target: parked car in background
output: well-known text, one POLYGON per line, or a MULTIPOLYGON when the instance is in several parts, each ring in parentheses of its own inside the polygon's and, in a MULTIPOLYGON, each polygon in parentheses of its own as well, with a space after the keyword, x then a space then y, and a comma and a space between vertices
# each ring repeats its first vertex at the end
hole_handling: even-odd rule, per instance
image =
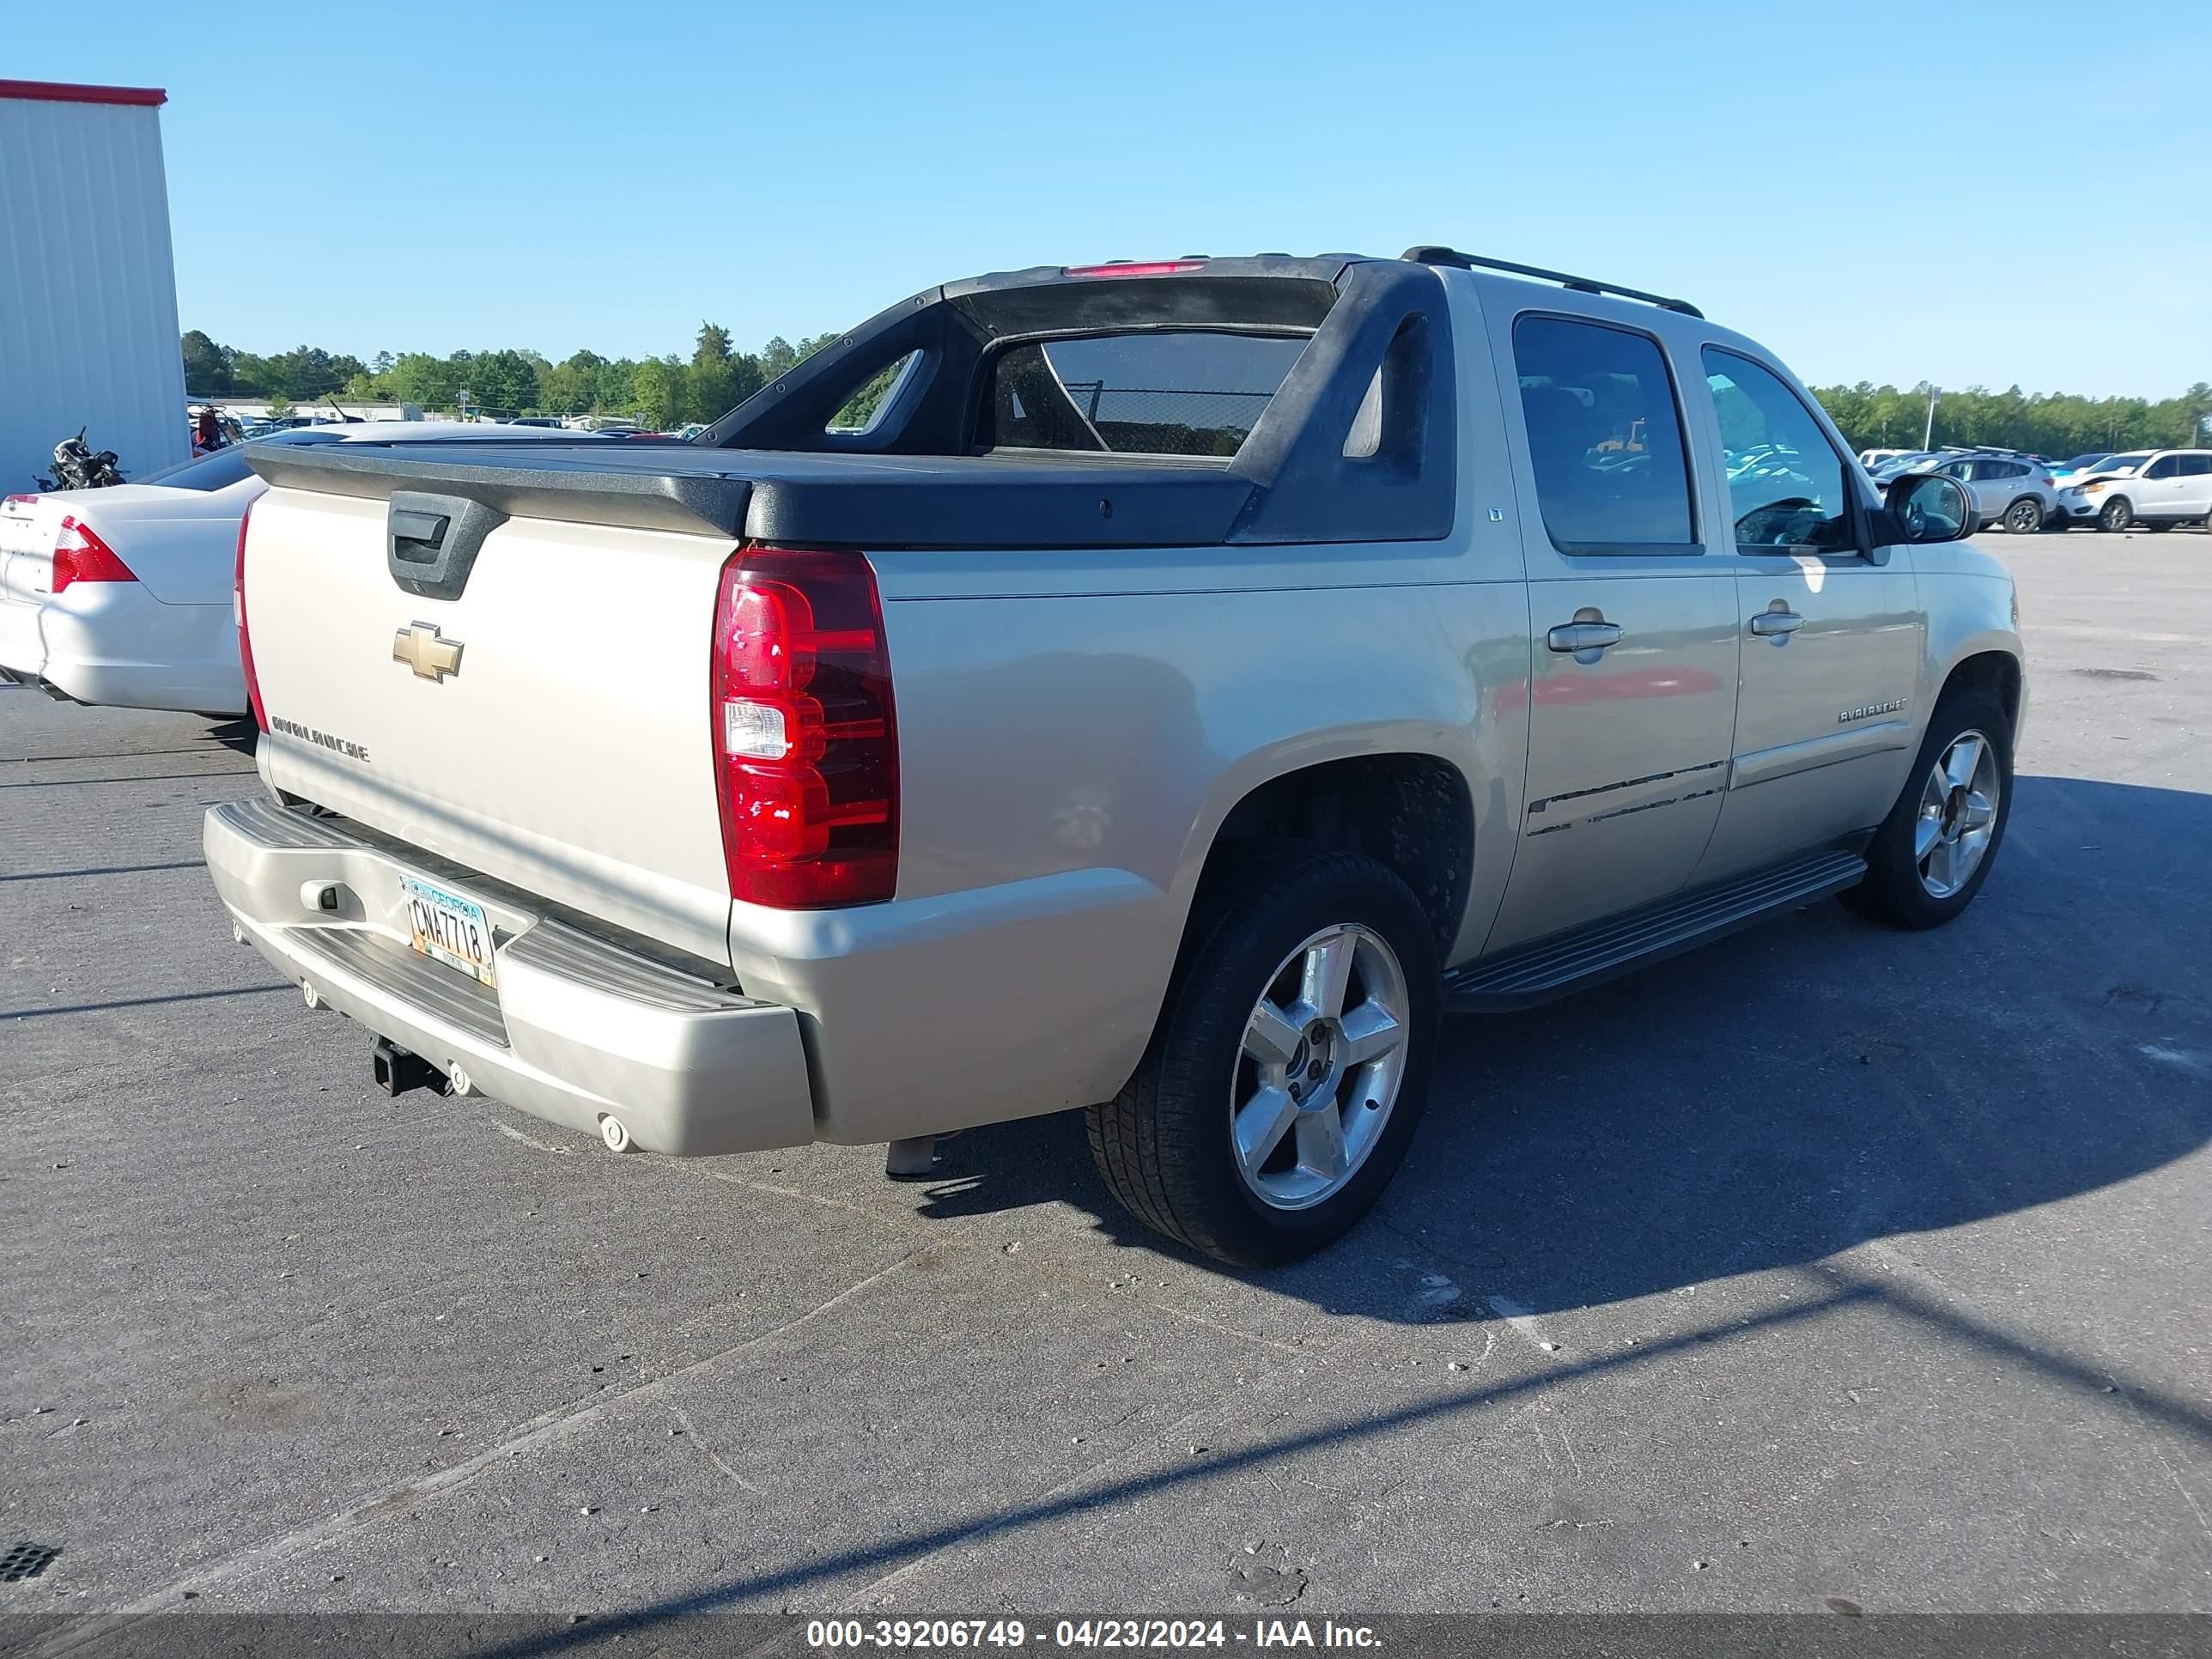
POLYGON ((2051 469, 2054 483, 2062 490, 2075 482, 2077 477, 2094 471, 2113 459, 2113 452, 2091 452, 2062 462, 2054 463, 2051 469))
POLYGON ((2065 524, 2087 523, 2098 520, 2105 486, 2112 481, 2130 477, 2157 452, 2146 450, 2112 453, 2098 459, 2095 464, 2075 472, 2059 491, 2059 511, 2065 524))
POLYGON ((1887 448, 1869 448, 1860 453, 1858 458, 1860 464, 1872 472, 1886 465, 1920 452, 1887 448))
POLYGON ((1936 463, 1964 452, 1950 447, 1938 449, 1898 453, 1893 452, 1887 459, 1878 463, 1871 469, 1871 475, 1878 486, 1886 487, 1887 483, 1909 472, 1927 470, 1936 463))
POLYGON ((1980 527, 2000 522, 2009 534, 2033 534, 2041 530, 2045 520, 2057 511, 2058 496, 2051 475, 2041 460, 2013 451, 1980 450, 1948 458, 1927 469, 1966 483, 1972 497, 1980 527))
POLYGON ((213 452, 137 481, 97 490, 9 495, 0 504, 0 674, 72 702, 233 715, 248 711, 230 599, 240 525, 247 507, 266 487, 249 466, 248 456, 263 444, 296 447, 366 441, 417 443, 574 436, 483 423, 392 422, 304 426, 213 452))
POLYGON ((2101 531, 2123 532, 2136 526, 2161 532, 2177 525, 2201 521, 2212 527, 2212 449, 2176 449, 2146 453, 2130 471, 2096 477, 2081 489, 2081 500, 2101 531))

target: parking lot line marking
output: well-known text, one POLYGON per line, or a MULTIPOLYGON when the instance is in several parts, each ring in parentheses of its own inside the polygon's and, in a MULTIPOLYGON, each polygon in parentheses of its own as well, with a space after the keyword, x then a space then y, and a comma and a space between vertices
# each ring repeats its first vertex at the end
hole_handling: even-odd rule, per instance
POLYGON ((501 1135, 526 1146, 548 1153, 562 1156, 573 1155, 575 1149, 554 1145, 537 1139, 506 1123, 492 1121, 492 1127, 501 1135))
POLYGON ((671 1407, 671 1414, 682 1426, 689 1440, 721 1472, 741 1489, 754 1496, 766 1496, 764 1490, 749 1480, 731 1466, 707 1440, 687 1413, 679 1408, 671 1407))
POLYGON ((234 1553, 135 1600, 112 1613, 63 1628, 32 1652, 42 1656, 60 1656, 100 1641, 132 1622, 175 1608, 186 1589, 196 1592, 242 1577, 368 1527, 414 1499, 459 1488, 485 1471, 525 1452, 557 1443, 600 1419, 615 1404, 645 1401, 732 1358, 787 1334, 896 1274, 927 1246, 921 1246, 792 1318, 724 1350, 628 1390, 596 1397, 579 1408, 557 1407, 520 1425, 485 1450, 445 1470, 391 1487, 315 1522, 234 1553))
POLYGON ((1508 1297, 1492 1295, 1485 1298, 1486 1305, 1513 1330, 1541 1352, 1550 1355, 1555 1352, 1558 1346, 1545 1336, 1530 1308, 1508 1297))

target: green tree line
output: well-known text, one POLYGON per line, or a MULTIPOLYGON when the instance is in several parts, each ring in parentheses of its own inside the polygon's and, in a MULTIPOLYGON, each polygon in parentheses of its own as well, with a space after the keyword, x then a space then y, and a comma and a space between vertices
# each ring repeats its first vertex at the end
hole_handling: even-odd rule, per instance
POLYGON ((301 406, 331 397, 355 402, 406 402, 429 410, 457 410, 465 391, 467 408, 490 415, 603 415, 635 419, 650 428, 665 429, 693 421, 710 422, 838 336, 834 331, 793 343, 777 336, 756 352, 737 350, 726 329, 710 322, 702 325, 690 357, 607 358, 586 349, 557 363, 532 350, 507 348, 449 355, 380 352, 369 362, 306 345, 266 357, 219 343, 200 330, 185 332, 180 341, 189 396, 261 396, 301 406))
MULTIPOLYGON (((428 410, 454 410, 465 389, 470 408, 494 415, 604 415, 631 418, 654 430, 714 419, 837 336, 830 332, 793 343, 778 336, 755 352, 737 350, 726 328, 702 322, 690 356, 608 359, 586 349, 556 363, 533 351, 508 348, 477 352, 378 354, 371 362, 307 345, 265 357, 219 344, 198 330, 181 337, 187 387, 194 395, 258 394, 301 404, 333 395, 355 401, 410 402, 428 410)), ((1934 444, 2001 445, 2060 459, 2091 452, 2201 442, 2198 422, 2212 411, 2212 386, 2199 381, 2180 396, 2160 399, 1967 389, 1939 393, 1933 421, 1934 444)), ((1928 422, 1929 387, 1861 384, 1812 388, 1854 449, 1918 447, 1928 422)), ((885 374, 841 412, 841 422, 863 421, 890 382, 885 374)))
MULTIPOLYGON (((2064 393, 2025 393, 2016 386, 1999 392, 1979 387, 1938 392, 1932 417, 1934 445, 1997 446, 2063 459, 2090 452, 2189 446, 2204 443, 2199 422, 2212 413, 2212 385, 2199 381, 2180 396, 2157 400, 2120 397, 2094 398, 2064 393)), ((1864 383, 1811 388, 1854 448, 1919 448, 1928 427, 1930 388, 1924 383, 1907 390, 1864 383)))

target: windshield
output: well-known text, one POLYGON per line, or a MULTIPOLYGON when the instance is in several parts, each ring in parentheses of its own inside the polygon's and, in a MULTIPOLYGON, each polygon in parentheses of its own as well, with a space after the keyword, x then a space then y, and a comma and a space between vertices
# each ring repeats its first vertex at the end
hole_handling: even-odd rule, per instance
POLYGON ((2148 459, 2152 452, 2136 452, 2107 456, 2095 471, 2132 471, 2148 459))

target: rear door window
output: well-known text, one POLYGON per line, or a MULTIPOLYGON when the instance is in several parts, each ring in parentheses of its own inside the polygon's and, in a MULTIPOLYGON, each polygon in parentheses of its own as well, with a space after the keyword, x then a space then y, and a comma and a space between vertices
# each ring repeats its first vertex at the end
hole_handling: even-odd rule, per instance
POLYGON ((1230 457, 1237 453, 1272 400, 1306 344, 1306 337, 1164 329, 1023 343, 1003 352, 993 365, 981 441, 987 447, 1161 455, 1230 457))
POLYGON ((2212 475, 2212 454, 2197 453, 2180 457, 2180 471, 2183 477, 2192 477, 2212 475))
POLYGON ((1540 507, 1550 538, 1565 552, 1627 553, 1675 550, 1695 545, 1686 453, 1672 380, 1656 341, 1632 331, 1568 319, 1529 314, 1516 320, 1513 334, 1516 365, 1540 507))

